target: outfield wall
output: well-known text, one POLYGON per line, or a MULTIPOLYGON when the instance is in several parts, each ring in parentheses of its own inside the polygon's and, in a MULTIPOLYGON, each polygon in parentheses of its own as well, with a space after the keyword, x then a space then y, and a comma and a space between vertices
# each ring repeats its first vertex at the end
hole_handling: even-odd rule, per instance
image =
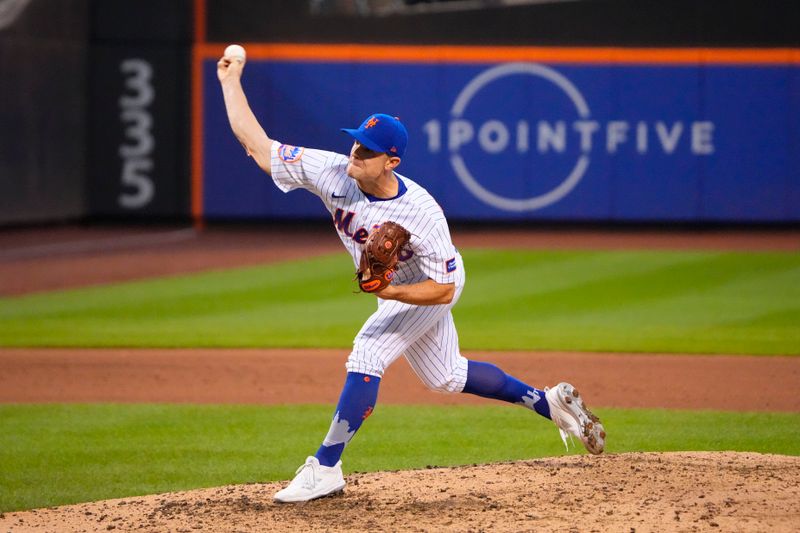
POLYGON ((88 0, 61 0, 57 2, 25 1, 0 1, 0 225, 34 223, 75 218, 85 214, 86 131, 86 80, 88 69, 88 29, 87 24, 88 0))
POLYGON ((124 218, 187 217, 189 209, 189 75, 192 35, 191 4, 189 0, 171 0, 167 2, 156 0, 100 0, 92 3, 90 14, 91 38, 88 135, 90 152, 87 194, 89 215, 124 218))
POLYGON ((335 0, 5 0, 0 11, 0 97, 0 226, 82 219, 166 220, 327 218, 317 200, 301 192, 285 198, 245 159, 226 122, 213 65, 229 42, 244 42, 251 54, 244 81, 253 106, 269 132, 284 142, 346 152, 349 143, 337 128, 356 125, 366 114, 379 110, 401 116, 411 129, 411 145, 401 170, 431 189, 452 219, 509 221, 797 223, 800 218, 798 143, 800 3, 794 0, 662 0, 600 0, 499 4, 491 0, 463 2, 339 2, 335 0))
MULTIPOLYGON (((243 83, 252 107, 271 136, 287 144, 347 152, 351 142, 338 128, 356 126, 364 116, 376 111, 398 115, 410 129, 411 142, 399 171, 428 187, 451 218, 460 220, 736 222, 800 222, 800 153, 797 149, 800 124, 800 49, 695 49, 506 47, 409 47, 362 45, 252 45, 243 83)), ((260 173, 230 132, 214 67, 223 46, 205 45, 197 53, 202 87, 202 124, 196 146, 202 146, 202 168, 195 169, 202 190, 194 209, 207 218, 322 218, 328 216, 317 199, 304 192, 285 197, 260 173)))

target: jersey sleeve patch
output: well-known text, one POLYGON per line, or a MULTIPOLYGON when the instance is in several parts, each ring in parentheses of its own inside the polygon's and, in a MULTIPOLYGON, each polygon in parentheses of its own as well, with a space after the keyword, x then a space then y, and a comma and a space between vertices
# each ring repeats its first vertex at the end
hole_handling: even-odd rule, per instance
POLYGON ((300 147, 291 145, 281 144, 278 149, 278 157, 283 161, 287 163, 295 163, 301 159, 304 151, 304 147, 300 147))
POLYGON ((454 257, 445 262, 446 264, 446 270, 449 274, 450 273, 455 271, 457 267, 456 258, 454 257))

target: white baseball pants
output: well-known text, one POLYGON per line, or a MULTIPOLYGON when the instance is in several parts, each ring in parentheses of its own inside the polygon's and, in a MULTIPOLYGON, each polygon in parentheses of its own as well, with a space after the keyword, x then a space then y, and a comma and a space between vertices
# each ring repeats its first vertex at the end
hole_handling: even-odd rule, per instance
POLYGON ((378 299, 378 310, 371 315, 357 335, 353 343, 354 347, 346 364, 347 371, 382 377, 384 372, 399 356, 404 355, 415 373, 429 389, 444 392, 461 392, 466 382, 468 362, 460 353, 457 334, 451 311, 461 295, 465 280, 463 261, 458 254, 457 265, 456 291, 450 304, 425 306, 406 304, 398 301, 378 299))

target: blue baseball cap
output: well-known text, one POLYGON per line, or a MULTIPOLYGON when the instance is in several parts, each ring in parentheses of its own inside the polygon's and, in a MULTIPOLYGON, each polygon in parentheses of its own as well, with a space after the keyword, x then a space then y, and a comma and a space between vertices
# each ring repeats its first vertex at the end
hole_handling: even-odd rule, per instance
POLYGON ((342 128, 341 131, 349 134, 366 147, 376 152, 383 152, 392 156, 403 157, 408 141, 408 134, 407 130, 397 117, 384 114, 374 114, 367 117, 357 129, 342 128))

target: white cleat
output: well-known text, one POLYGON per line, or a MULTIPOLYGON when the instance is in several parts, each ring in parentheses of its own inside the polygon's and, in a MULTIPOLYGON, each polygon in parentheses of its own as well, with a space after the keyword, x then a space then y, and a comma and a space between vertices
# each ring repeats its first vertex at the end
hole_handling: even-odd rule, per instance
POLYGON ((567 434, 579 438, 589 452, 593 454, 601 454, 604 449, 606 433, 600 419, 587 408, 578 392, 571 384, 563 382, 550 389, 545 389, 545 396, 549 404, 551 417, 559 429, 562 439, 567 447, 567 434))
POLYGON ((295 477, 288 486, 274 495, 274 501, 284 503, 303 502, 322 497, 342 491, 346 485, 341 468, 342 462, 340 461, 333 467, 321 466, 317 458, 311 456, 306 459, 305 463, 297 469, 295 477))

